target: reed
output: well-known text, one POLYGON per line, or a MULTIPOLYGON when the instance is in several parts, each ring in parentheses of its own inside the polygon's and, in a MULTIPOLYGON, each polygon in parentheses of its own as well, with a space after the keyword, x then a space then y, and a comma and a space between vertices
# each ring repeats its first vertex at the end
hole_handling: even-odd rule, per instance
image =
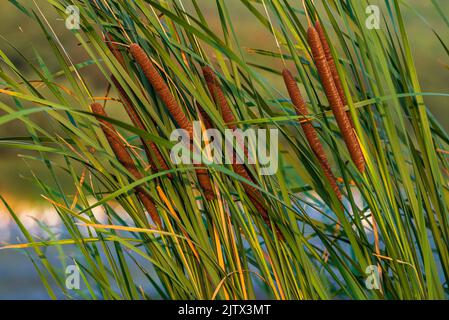
MULTIPOLYGON (((105 135, 110 146, 118 160, 136 179, 140 179, 144 177, 137 168, 134 162, 121 141, 118 134, 112 125, 104 119, 100 117, 107 117, 107 114, 102 105, 98 103, 91 104, 91 109, 94 114, 101 116, 96 118, 101 125, 102 130, 105 135)), ((140 186, 135 188, 136 194, 150 215, 153 221, 160 227, 163 226, 156 207, 150 195, 140 186)))
MULTIPOLYGON (((114 75, 111 75, 111 79, 121 98, 121 101, 130 119, 135 126, 141 130, 145 131, 147 130, 142 120, 126 92, 115 77, 114 75)), ((160 170, 167 171, 169 168, 159 149, 153 141, 141 138, 143 147, 148 160, 152 166, 152 168, 156 173, 160 170), (151 152, 152 151, 156 160, 154 162, 151 152)), ((108 47, 115 57, 124 68, 126 67, 124 58, 113 38, 109 33, 105 33, 105 41, 108 47)), ((172 174, 166 174, 171 179, 173 178, 172 174)))

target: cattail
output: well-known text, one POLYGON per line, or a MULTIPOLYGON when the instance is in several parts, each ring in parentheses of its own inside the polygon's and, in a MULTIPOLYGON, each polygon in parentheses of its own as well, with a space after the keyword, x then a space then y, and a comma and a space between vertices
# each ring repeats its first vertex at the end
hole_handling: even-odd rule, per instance
POLYGON ((205 80, 209 90, 216 104, 220 107, 222 115, 224 121, 230 129, 237 129, 237 125, 235 123, 235 118, 223 92, 221 86, 220 86, 213 70, 209 66, 204 66, 202 69, 205 80))
POLYGON ((182 109, 178 104, 164 80, 155 67, 153 63, 142 48, 138 44, 134 43, 130 45, 130 52, 133 57, 144 73, 146 77, 154 89, 169 111, 171 115, 178 125, 192 135, 193 129, 191 122, 190 122, 182 109))
MULTIPOLYGON (((348 105, 341 80, 333 56, 323 28, 319 20, 316 20, 315 27, 319 35, 321 43, 323 47, 328 64, 332 74, 333 79, 341 100, 344 106, 348 105)), ((352 127, 354 128, 353 120, 350 111, 346 111, 347 116, 350 122, 352 127)))
MULTIPOLYGON (((312 150, 316 156, 326 176, 339 200, 342 200, 342 195, 336 181, 336 179, 333 174, 326 155, 315 129, 310 121, 302 121, 301 125, 307 140, 312 150)), ((297 115, 307 117, 308 113, 307 107, 294 78, 288 70, 284 68, 283 73, 283 78, 293 105, 294 105, 297 115)))
POLYGON ((341 100, 344 105, 347 105, 347 101, 344 92, 341 80, 339 75, 337 69, 334 58, 333 58, 331 50, 324 31, 318 19, 315 24, 316 31, 317 31, 323 48, 328 65, 332 74, 333 79, 341 100))
MULTIPOLYGON (((204 77, 210 93, 221 111, 224 122, 227 124, 228 128, 235 130, 237 129, 236 120, 231 110, 216 76, 213 70, 209 66, 204 66, 202 69, 204 77)), ((267 225, 271 227, 271 223, 266 205, 261 202, 262 196, 260 192, 255 188, 244 182, 242 185, 249 198, 258 212, 259 212, 262 218, 267 225)), ((246 169, 242 164, 233 161, 232 165, 234 172, 249 181, 255 182, 246 169)), ((237 137, 237 142, 244 151, 245 155, 248 156, 248 152, 242 140, 237 137)), ((276 232, 280 240, 284 238, 278 227, 276 225, 276 232)))
MULTIPOLYGON (((143 177, 136 167, 134 162, 121 141, 116 131, 112 125, 103 118, 97 117, 97 118, 112 150, 119 161, 136 179, 140 179, 143 177)), ((155 205, 149 194, 140 186, 135 188, 136 194, 148 212, 155 223, 160 227, 162 224, 155 205)), ((102 105, 98 103, 93 103, 91 106, 92 112, 96 115, 107 117, 107 115, 102 105)))
MULTIPOLYGON (((130 52, 143 71, 146 77, 165 105, 174 119, 180 127, 188 132, 191 138, 193 135, 193 127, 184 112, 180 107, 171 93, 167 85, 154 66, 152 62, 141 47, 137 44, 130 44, 130 52)), ((206 200, 213 200, 215 197, 209 175, 205 169, 195 169, 198 181, 204 193, 206 200)))
POLYGON ((104 37, 104 41, 105 41, 109 49, 115 57, 124 68, 125 65, 125 61, 123 56, 116 43, 114 43, 114 39, 112 37, 109 33, 106 33, 104 37))
MULTIPOLYGON (((144 124, 131 102, 126 92, 115 77, 112 74, 111 79, 118 91, 121 97, 121 99, 127 113, 133 124, 141 130, 146 131, 144 124)), ((146 155, 152 166, 155 170, 157 172, 159 168, 165 171, 170 170, 164 159, 160 151, 156 145, 151 140, 147 140, 141 139, 146 155), (153 161, 153 157, 151 155, 150 148, 155 156, 157 161, 153 161)), ((109 33, 105 33, 105 40, 107 45, 110 50, 123 67, 125 67, 124 57, 118 48, 117 44, 113 43, 113 38, 109 33)), ((172 174, 166 175, 172 180, 172 174)))
MULTIPOLYGON (((213 97, 214 101, 220 109, 224 121, 229 129, 237 130, 236 119, 228 103, 223 91, 213 70, 209 66, 204 66, 202 69, 204 77, 210 93, 213 97)), ((246 157, 248 157, 248 150, 245 145, 240 135, 236 135, 236 141, 246 157)))
MULTIPOLYGON (((210 178, 206 169, 200 168, 202 169, 196 169, 195 171, 198 181, 206 199, 206 200, 210 201, 214 199, 215 199, 215 193, 214 193, 212 184, 210 178)), ((194 167, 199 167, 200 165, 195 164, 194 167)))
POLYGON ((206 129, 211 129, 213 128, 212 121, 209 116, 205 111, 201 105, 197 102, 196 104, 202 121, 203 122, 206 129))
POLYGON ((317 31, 313 26, 309 26, 307 34, 308 42, 312 50, 313 57, 324 89, 339 127, 352 159, 360 172, 364 173, 365 166, 365 162, 361 148, 344 109, 344 106, 340 97, 332 76, 332 74, 326 59, 326 56, 317 31))
MULTIPOLYGON (((142 142, 146 154, 148 159, 151 163, 156 172, 160 169, 164 171, 170 170, 168 166, 160 151, 154 142, 148 139, 141 138, 142 142), (151 156, 150 148, 153 153, 157 161, 153 161, 152 154, 151 156)), ((121 97, 122 102, 126 112, 134 125, 141 130, 146 131, 146 127, 132 104, 127 94, 123 88, 114 76, 112 76, 111 79, 118 91, 121 97)), ((168 178, 172 179, 172 175, 168 174, 168 178)))

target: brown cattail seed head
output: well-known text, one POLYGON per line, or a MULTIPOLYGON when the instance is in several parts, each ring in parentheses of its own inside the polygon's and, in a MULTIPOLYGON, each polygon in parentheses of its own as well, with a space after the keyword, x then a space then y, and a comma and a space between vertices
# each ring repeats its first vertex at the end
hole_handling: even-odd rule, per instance
MULTIPOLYGON (((116 131, 111 124, 104 119, 97 116, 97 118, 112 150, 119 161, 136 179, 140 179, 143 177, 136 167, 131 157, 121 141, 116 131)), ((160 227, 162 224, 154 203, 146 191, 141 187, 136 187, 135 191, 137 195, 155 223, 160 227)), ((108 117, 102 105, 98 103, 92 103, 91 108, 93 113, 102 117, 108 117)))
MULTIPOLYGON (((192 138, 193 133, 193 128, 191 123, 186 116, 174 97, 171 93, 168 86, 155 67, 153 63, 141 47, 138 44, 134 43, 130 45, 130 52, 133 57, 141 68, 148 80, 175 120, 180 127, 188 132, 192 138)), ((212 200, 214 196, 209 176, 207 175, 207 171, 203 172, 200 170, 196 170, 198 180, 205 194, 206 200, 212 200)))
POLYGON ((193 131, 192 125, 172 94, 168 86, 155 67, 153 63, 142 48, 138 44, 134 43, 130 45, 130 52, 133 57, 144 73, 146 77, 160 98, 164 103, 173 118, 182 129, 187 130, 191 136, 193 131))
POLYGON ((347 106, 347 101, 344 92, 342 84, 332 53, 324 31, 319 21, 316 21, 315 26, 316 30, 318 33, 326 58, 329 67, 336 87, 343 104, 347 106))
MULTIPOLYGON (((302 121, 301 125, 307 140, 312 150, 316 156, 326 176, 339 200, 342 200, 342 195, 336 181, 336 179, 333 174, 326 155, 315 129, 310 121, 302 121)), ((307 107, 294 78, 286 68, 283 72, 284 81, 293 105, 294 105, 297 115, 307 117, 308 113, 307 107)))
MULTIPOLYGON (((315 27, 319 35, 321 43, 323 47, 329 67, 331 71, 333 79, 341 100, 344 106, 348 105, 346 97, 344 91, 340 76, 339 76, 335 61, 332 55, 332 53, 324 31, 321 24, 318 19, 315 24, 315 27)), ((352 127, 354 128, 353 120, 349 110, 346 113, 352 127)))
MULTIPOLYGON (((202 169, 197 169, 195 170, 198 181, 206 199, 208 201, 215 199, 215 196, 210 178, 206 169, 200 168, 202 169)), ((199 167, 201 165, 194 165, 199 167)))
POLYGON ((228 103, 220 85, 216 76, 213 70, 210 67, 206 66, 202 68, 204 77, 210 93, 221 111, 223 119, 229 128, 235 129, 238 127, 235 123, 236 120, 228 103))
POLYGON ((336 120, 353 161, 357 167, 359 171, 363 173, 365 168, 365 161, 359 143, 344 109, 344 107, 336 87, 329 67, 327 62, 325 53, 318 33, 315 28, 312 26, 308 28, 307 36, 309 44, 312 50, 313 57, 325 92, 330 104, 336 120))
MULTIPOLYGON (((117 89, 121 97, 122 102, 126 112, 134 125, 141 130, 146 131, 146 128, 137 111, 132 104, 127 94, 123 88, 114 76, 111 77, 112 81, 117 89)), ((142 142, 146 154, 148 159, 157 172, 159 168, 164 171, 170 170, 169 168, 157 146, 156 146, 154 142, 148 139, 146 140, 142 138, 142 142), (153 161, 153 157, 151 155, 150 148, 153 153, 157 161, 153 161)), ((171 174, 167 177, 172 178, 171 174)))

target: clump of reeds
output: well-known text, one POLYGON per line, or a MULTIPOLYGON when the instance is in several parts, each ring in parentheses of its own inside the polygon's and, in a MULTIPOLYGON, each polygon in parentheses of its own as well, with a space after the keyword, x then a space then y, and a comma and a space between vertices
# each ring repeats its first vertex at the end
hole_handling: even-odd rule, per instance
MULTIPOLYGON (((140 179, 144 177, 137 168, 133 160, 126 149, 114 127, 102 117, 107 117, 107 114, 102 105, 98 103, 91 103, 91 109, 94 114, 100 116, 96 118, 100 122, 102 130, 105 135, 110 146, 119 162, 137 179, 140 179)), ((150 215, 152 219, 158 226, 163 226, 156 207, 148 192, 143 187, 139 186, 134 189, 136 194, 150 215)))
POLYGON ((344 109, 344 105, 340 96, 327 60, 325 52, 319 35, 316 29, 313 25, 309 25, 307 33, 308 42, 311 48, 314 61, 325 92, 340 130, 349 152, 352 159, 359 171, 363 173, 365 169, 365 162, 362 150, 358 140, 346 113, 344 109))
MULTIPOLYGON (((193 128, 192 124, 187 117, 184 112, 175 99, 166 83, 155 67, 153 63, 142 48, 138 44, 134 43, 130 45, 130 52, 133 57, 144 73, 147 79, 153 87, 156 92, 167 108, 172 117, 181 128, 187 131, 192 140, 193 135, 193 128)), ((198 181, 203 191, 205 198, 209 201, 214 199, 215 195, 211 181, 207 169, 199 168, 195 170, 198 181)), ((199 167, 202 165, 194 164, 195 167, 199 167)), ((191 143, 191 147, 193 148, 193 143, 191 143)))
POLYGON ((309 145, 316 156, 326 176, 339 200, 342 200, 342 195, 336 181, 336 179, 332 171, 328 161, 327 156, 322 145, 315 129, 310 121, 306 119, 309 114, 304 100, 293 76, 287 69, 283 69, 283 75, 284 81, 293 105, 294 105, 297 115, 306 118, 302 121, 300 121, 301 125, 309 145))

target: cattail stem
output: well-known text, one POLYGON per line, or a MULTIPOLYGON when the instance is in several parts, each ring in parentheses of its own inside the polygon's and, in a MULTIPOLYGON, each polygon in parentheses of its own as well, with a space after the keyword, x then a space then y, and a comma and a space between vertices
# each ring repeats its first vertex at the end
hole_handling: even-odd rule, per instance
MULTIPOLYGON (((309 145, 316 156, 323 170, 337 197, 341 202, 342 196, 335 177, 332 171, 323 147, 315 129, 310 121, 302 121, 301 125, 309 145)), ((290 72, 286 68, 283 72, 283 78, 293 105, 298 116, 308 117, 308 112, 307 107, 294 78, 290 72)))
MULTIPOLYGON (((119 161, 136 179, 144 178, 137 168, 134 162, 121 141, 120 140, 117 132, 112 125, 103 118, 97 117, 97 118, 112 150, 119 161)), ((135 188, 135 192, 154 222, 160 227, 162 223, 158 214, 157 209, 151 197, 143 187, 139 186, 135 188)), ((108 117, 102 105, 98 103, 92 103, 91 108, 93 113, 102 117, 108 117)))
POLYGON ((344 109, 344 106, 340 97, 333 79, 331 71, 327 62, 325 53, 318 33, 314 26, 309 26, 307 34, 308 40, 319 75, 336 120, 352 159, 359 171, 363 173, 365 169, 365 163, 364 156, 354 131, 344 109))

